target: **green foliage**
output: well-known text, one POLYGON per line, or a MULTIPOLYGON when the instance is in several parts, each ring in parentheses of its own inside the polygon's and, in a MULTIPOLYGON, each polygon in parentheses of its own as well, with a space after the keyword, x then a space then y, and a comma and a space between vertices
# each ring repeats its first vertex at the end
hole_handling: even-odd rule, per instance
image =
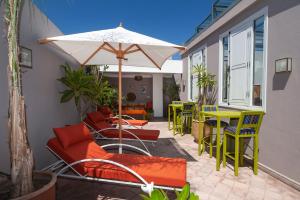
POLYGON ((216 99, 217 90, 216 87, 215 75, 208 72, 206 67, 203 65, 196 65, 194 66, 193 67, 193 74, 196 76, 197 80, 197 85, 199 88, 198 104, 201 109, 201 107, 202 105, 207 104, 211 105, 215 103, 216 99))
POLYGON ((116 107, 118 99, 118 93, 116 89, 111 87, 111 86, 107 80, 105 80, 101 83, 100 88, 100 90, 98 95, 98 99, 97 100, 99 105, 104 106, 109 106, 109 107, 114 109, 116 107))
POLYGON ((170 101, 170 102, 178 100, 180 100, 179 93, 179 88, 181 88, 177 85, 175 80, 173 76, 172 78, 172 83, 168 84, 165 85, 163 89, 163 93, 167 95, 169 97, 170 101))
POLYGON ((192 73, 196 75, 197 79, 198 79, 197 84, 198 87, 203 88, 212 87, 216 85, 215 76, 215 75, 208 72, 206 67, 203 65, 196 65, 194 66, 193 67, 193 71, 192 73))
MULTIPOLYGON (((175 191, 176 195, 176 200, 200 200, 199 196, 194 193, 192 193, 190 192, 190 188, 189 184, 186 184, 183 188, 181 192, 175 191)), ((169 200, 169 198, 166 193, 162 190, 154 189, 156 190, 153 190, 150 196, 147 196, 142 194, 141 196, 143 200, 169 200)))
POLYGON ((84 102, 95 102, 97 98, 98 91, 100 90, 99 86, 96 81, 94 77, 90 75, 86 75, 86 74, 82 68, 81 68, 74 70, 67 63, 63 65, 60 66, 64 70, 65 76, 57 80, 64 84, 67 88, 67 89, 60 93, 62 94, 60 101, 62 103, 64 103, 74 99, 75 104, 80 115, 82 116, 81 103, 84 102))

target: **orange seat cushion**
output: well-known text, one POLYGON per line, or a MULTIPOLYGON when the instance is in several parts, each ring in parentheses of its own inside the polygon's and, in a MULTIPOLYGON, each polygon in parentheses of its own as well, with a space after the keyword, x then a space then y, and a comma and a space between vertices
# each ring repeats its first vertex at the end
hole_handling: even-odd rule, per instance
MULTIPOLYGON (((125 129, 126 131, 122 130, 122 138, 131 139, 137 139, 129 133, 127 131, 128 131, 132 133, 138 137, 139 139, 144 140, 149 140, 154 141, 158 140, 159 134, 160 136, 160 132, 159 130, 141 129, 125 129)), ((106 130, 108 131, 104 131, 100 133, 106 137, 111 138, 118 138, 119 136, 119 131, 117 130, 106 130)))
MULTIPOLYGON (((91 158, 105 159, 115 161, 128 167, 136 172, 148 182, 154 182, 155 185, 160 185, 174 187, 183 187, 186 183, 186 160, 178 158, 150 157, 149 156, 126 154, 116 154, 108 153, 99 146, 93 141, 89 140, 78 143, 71 146, 67 149, 64 149, 57 140, 55 137, 48 142, 48 147, 68 163, 71 163, 79 160, 91 158)), ((127 171, 116 166, 109 164, 94 162, 90 162, 88 163, 82 163, 75 167, 76 170, 83 175, 86 174, 87 176, 100 178, 113 180, 117 180, 129 182, 140 182, 137 178, 127 171)))
MULTIPOLYGON (((149 122, 146 120, 124 120, 126 121, 122 121, 122 125, 127 125, 127 124, 135 126, 143 126, 147 124, 149 122)), ((113 125, 114 124, 118 124, 118 119, 114 118, 112 120, 113 125)))
POLYGON ((104 115, 100 112, 96 111, 97 112, 92 112, 87 114, 88 118, 93 122, 96 123, 102 121, 104 121, 106 119, 104 115))
MULTIPOLYGON (((136 135, 139 139, 143 140, 147 140, 156 141, 158 138, 160 134, 160 132, 159 130, 141 129, 125 129, 136 135)), ((101 130, 107 128, 114 128, 111 124, 105 121, 97 122, 99 123, 94 123, 88 118, 87 117, 84 121, 88 124, 94 129, 97 130, 101 130)), ((108 138, 118 138, 119 136, 119 132, 116 128, 115 130, 108 130, 101 132, 102 135, 108 138)), ((122 137, 128 139, 137 139, 126 131, 122 131, 122 137)))
POLYGON ((135 109, 131 110, 122 110, 122 114, 125 115, 145 115, 148 113, 144 110, 140 110, 135 109))
POLYGON ((67 148, 72 145, 79 142, 86 140, 91 140, 92 138, 90 131, 83 123, 80 123, 78 124, 67 126, 60 128, 53 128, 53 130, 56 136, 61 144, 64 148, 67 148))

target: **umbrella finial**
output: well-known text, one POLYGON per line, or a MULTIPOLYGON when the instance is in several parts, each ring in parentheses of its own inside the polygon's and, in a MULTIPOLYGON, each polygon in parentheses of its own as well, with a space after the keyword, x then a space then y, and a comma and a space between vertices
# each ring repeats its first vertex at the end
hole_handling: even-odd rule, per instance
POLYGON ((123 27, 123 23, 121 22, 120 21, 119 27, 123 27))

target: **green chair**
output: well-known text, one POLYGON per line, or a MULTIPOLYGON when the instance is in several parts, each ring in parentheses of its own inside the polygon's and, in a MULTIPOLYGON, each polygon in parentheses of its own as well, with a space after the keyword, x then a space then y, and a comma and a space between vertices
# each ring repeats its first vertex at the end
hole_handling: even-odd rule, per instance
POLYGON ((183 104, 183 102, 181 101, 172 101, 172 104, 183 104))
MULTIPOLYGON (((213 129, 216 128, 217 128, 217 120, 208 118, 207 117, 203 120, 205 121, 205 125, 209 127, 210 129, 210 135, 205 137, 203 137, 202 142, 202 150, 199 151, 200 156, 201 154, 205 149, 205 145, 209 145, 209 152, 210 158, 212 157, 213 149, 213 147, 216 147, 216 145, 214 145, 213 136, 217 136, 214 134, 213 133, 213 129), (208 137, 210 139, 207 141, 208 137)), ((213 111, 219 111, 219 109, 217 105, 202 105, 202 111, 208 111, 206 112, 213 111)), ((223 128, 229 125, 227 122, 223 121, 221 121, 221 128, 223 128)))
POLYGON ((239 161, 242 166, 243 164, 244 142, 244 138, 254 138, 253 147, 253 171, 255 175, 257 175, 258 167, 258 140, 259 140, 258 136, 264 113, 265 112, 259 111, 243 111, 239 120, 237 126, 228 126, 224 128, 223 149, 223 166, 226 167, 226 158, 228 157, 234 160, 234 172, 235 176, 238 176, 239 161), (234 152, 228 152, 227 147, 228 137, 234 138, 234 152))
POLYGON ((192 120, 194 112, 195 104, 194 102, 187 102, 182 104, 182 109, 178 110, 177 111, 175 122, 175 135, 177 131, 179 133, 183 136, 184 134, 184 129, 186 128, 188 133, 191 133, 192 125, 192 120))

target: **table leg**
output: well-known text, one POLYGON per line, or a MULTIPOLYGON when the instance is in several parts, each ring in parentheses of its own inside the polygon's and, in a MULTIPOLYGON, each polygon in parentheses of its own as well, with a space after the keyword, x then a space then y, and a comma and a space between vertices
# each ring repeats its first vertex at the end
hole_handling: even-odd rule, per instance
POLYGON ((168 106, 168 130, 170 130, 170 106, 168 106))
POLYGON ((220 140, 220 127, 221 129, 220 117, 217 117, 217 128, 216 141, 217 139, 216 143, 217 141, 216 154, 216 170, 219 171, 220 169, 220 149, 221 145, 220 140))
POLYGON ((173 107, 173 135, 175 135, 177 127, 176 120, 177 120, 176 109, 177 108, 173 107))

